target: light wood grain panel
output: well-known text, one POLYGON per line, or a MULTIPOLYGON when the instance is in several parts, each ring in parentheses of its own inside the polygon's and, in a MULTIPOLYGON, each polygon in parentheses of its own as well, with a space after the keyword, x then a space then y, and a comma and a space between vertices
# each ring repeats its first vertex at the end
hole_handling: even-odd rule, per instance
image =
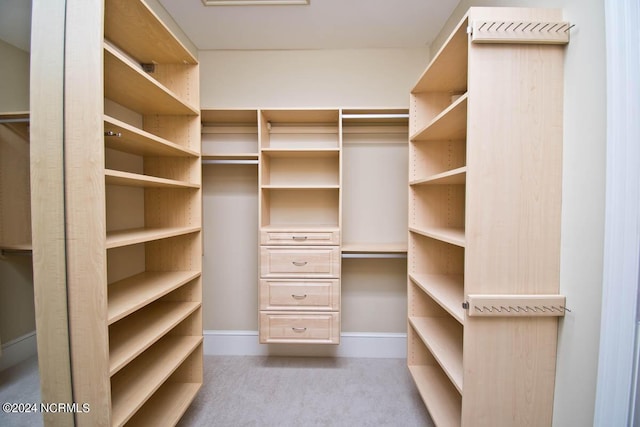
POLYGON ((143 116, 143 128, 144 130, 167 140, 172 141, 184 148, 190 152, 199 153, 201 152, 200 120, 198 116, 194 115, 167 115, 149 114, 143 116))
MULTIPOLYGON (((64 159, 63 155, 64 139, 64 65, 65 1, 33 0, 32 5, 32 17, 30 75, 30 161, 31 227, 32 233, 34 292, 40 385, 40 397, 43 402, 73 402, 69 342, 64 223, 64 159)), ((46 425, 72 425, 73 413, 46 413, 41 416, 46 425)))
POLYGON ((467 248, 468 259, 465 289, 466 293, 557 293, 559 286, 561 189, 562 175, 562 103, 563 83, 562 64, 563 48, 559 46, 529 46, 481 45, 470 53, 477 70, 470 78, 470 90, 477 102, 471 100, 469 106, 469 124, 468 163, 475 165, 467 170, 467 210, 475 213, 467 218, 467 232, 474 237, 469 240, 467 248), (487 108, 486 99, 491 99, 491 113, 487 114, 487 108), (490 252, 492 257, 483 257, 490 252))
POLYGON ((168 188, 199 188, 201 185, 180 181, 132 173, 113 170, 105 170, 105 183, 108 185, 117 185, 135 187, 142 187, 151 188, 155 187, 168 188))
POLYGON ((509 318, 474 318, 468 317, 465 322, 464 335, 464 371, 465 383, 463 393, 463 425, 522 426, 533 426, 552 425, 553 392, 555 377, 557 330, 557 318, 537 318, 533 319, 509 318))
POLYGON ((464 277, 460 275, 428 274, 410 274, 409 278, 414 283, 442 307, 461 324, 464 324, 465 312, 461 305, 464 301, 464 277))
POLYGON ((65 195, 67 279, 73 386, 74 401, 91 403, 91 412, 76 414, 77 425, 109 425, 111 418, 111 402, 108 392, 108 333, 106 321, 107 307, 107 290, 105 236, 106 219, 104 173, 103 108, 102 49, 103 37, 101 33, 103 13, 103 3, 68 0, 66 7, 65 72, 65 195))
POLYGON ((424 126, 424 128, 420 129, 410 137, 411 141, 427 141, 450 140, 458 140, 466 138, 467 126, 467 96, 465 93, 424 126))
POLYGON ((197 64, 197 60, 172 33, 169 29, 149 7, 144 1, 136 0, 111 0, 106 3, 104 25, 105 37, 124 49, 142 63, 163 63, 186 64, 197 64))
POLYGON ((340 242, 340 234, 338 229, 322 231, 316 231, 309 229, 276 231, 276 230, 263 228, 260 233, 260 244, 265 245, 299 245, 303 244, 314 245, 338 245, 340 242))
POLYGON ((422 180, 426 179, 431 176, 450 171, 466 166, 466 141, 464 140, 450 140, 422 142, 409 142, 409 170, 410 182, 422 180))

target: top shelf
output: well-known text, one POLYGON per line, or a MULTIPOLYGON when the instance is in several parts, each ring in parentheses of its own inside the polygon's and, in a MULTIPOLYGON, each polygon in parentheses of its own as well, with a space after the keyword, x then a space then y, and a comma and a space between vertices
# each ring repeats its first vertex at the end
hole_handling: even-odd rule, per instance
POLYGON ((468 38, 467 33, 468 19, 466 15, 456 28, 452 34, 435 56, 412 90, 411 93, 430 92, 444 92, 459 93, 466 92, 467 88, 468 46, 468 38))
POLYGON ((174 64, 187 64, 194 65, 198 63, 194 55, 175 37, 171 31, 143 0, 106 0, 105 5, 105 38, 121 48, 141 63, 174 64))
POLYGON ((335 109, 309 109, 307 110, 262 110, 262 115, 267 122, 271 122, 275 124, 294 124, 298 125, 305 124, 337 124, 339 120, 339 110, 335 109))

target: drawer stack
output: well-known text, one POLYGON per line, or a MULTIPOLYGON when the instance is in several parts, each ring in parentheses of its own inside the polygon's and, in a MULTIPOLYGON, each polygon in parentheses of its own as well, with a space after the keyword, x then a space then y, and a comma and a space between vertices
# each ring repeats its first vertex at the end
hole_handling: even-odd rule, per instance
POLYGON ((337 110, 262 110, 260 126, 260 267, 259 290, 259 331, 261 343, 338 344, 340 339, 340 277, 341 261, 340 238, 340 190, 341 186, 339 114, 337 110))
POLYGON ((339 232, 318 233, 305 231, 294 233, 287 231, 262 233, 260 253, 260 282, 259 286, 260 306, 260 342, 265 343, 287 342, 306 343, 339 343, 340 327, 340 249, 338 245, 339 232), (300 241, 305 241, 305 246, 300 245, 300 241), (280 245, 269 244, 275 242, 280 245))

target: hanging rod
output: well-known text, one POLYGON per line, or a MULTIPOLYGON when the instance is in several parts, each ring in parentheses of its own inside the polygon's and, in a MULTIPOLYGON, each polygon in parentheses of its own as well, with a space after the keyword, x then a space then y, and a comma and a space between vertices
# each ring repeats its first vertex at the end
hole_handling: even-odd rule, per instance
POLYGON ((378 114, 372 113, 370 114, 343 114, 342 117, 344 119, 373 119, 371 120, 380 119, 409 119, 409 113, 385 114, 378 114))
POLYGON ((407 254, 393 253, 370 253, 364 252, 366 253, 342 253, 341 257, 344 259, 403 259, 407 258, 407 254))
POLYGON ((200 161, 204 165, 210 164, 229 165, 258 165, 258 160, 227 160, 223 159, 215 160, 205 160, 207 159, 200 161))
POLYGON ((0 124, 9 123, 28 123, 30 122, 30 118, 9 118, 7 119, 0 119, 0 124))

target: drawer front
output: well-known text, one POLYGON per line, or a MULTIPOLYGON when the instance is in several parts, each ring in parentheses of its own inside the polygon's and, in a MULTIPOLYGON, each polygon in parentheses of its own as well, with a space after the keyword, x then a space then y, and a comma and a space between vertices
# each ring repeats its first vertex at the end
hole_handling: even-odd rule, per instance
POLYGON ((340 273, 340 252, 339 247, 261 247, 261 275, 263 278, 276 277, 293 277, 320 278, 339 277, 340 273))
POLYGON ((263 231, 261 233, 261 244, 264 245, 338 245, 340 244, 339 232, 337 230, 333 231, 263 231))
POLYGON ((340 308, 340 282, 338 279, 314 280, 260 280, 260 310, 291 310, 338 311, 340 308))
POLYGON ((340 318, 338 313, 320 313, 298 314, 260 312, 260 343, 305 343, 328 344, 339 344, 340 336, 340 318))

